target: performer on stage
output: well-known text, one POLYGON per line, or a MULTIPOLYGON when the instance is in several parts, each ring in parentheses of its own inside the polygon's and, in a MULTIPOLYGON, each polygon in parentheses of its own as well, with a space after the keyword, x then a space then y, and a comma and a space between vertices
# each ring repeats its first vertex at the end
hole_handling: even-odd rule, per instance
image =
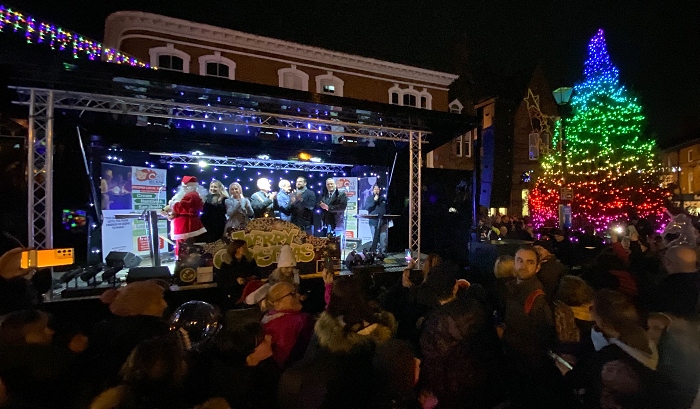
POLYGON ((291 195, 292 189, 290 181, 285 179, 281 179, 279 183, 279 187, 280 189, 276 197, 276 203, 275 208, 279 215, 278 215, 280 219, 286 221, 291 222, 292 215, 291 212, 291 195))
POLYGON ((206 190, 199 185, 197 179, 192 176, 184 176, 179 190, 163 210, 171 221, 171 238, 176 241, 175 255, 178 259, 180 255, 180 249, 184 241, 186 241, 200 235, 206 231, 199 217, 200 213, 203 208, 203 200, 207 194, 206 190))
POLYGON ((231 197, 226 200, 226 214, 228 218, 225 229, 226 233, 230 229, 238 229, 245 228, 254 212, 250 199, 244 197, 242 193, 242 188, 240 184, 234 181, 229 187, 229 192, 231 197))
POLYGON ((226 209, 225 202, 228 197, 226 190, 222 183, 217 180, 212 180, 209 187, 209 192, 204 201, 203 211, 201 217, 201 221, 207 231, 206 233, 197 238, 198 241, 210 243, 221 239, 223 235, 226 222, 226 209))
POLYGON ((274 200, 276 196, 276 192, 271 192, 271 185, 269 179, 265 178, 262 178, 257 180, 257 186, 259 191, 253 194, 250 199, 252 207, 254 211, 254 218, 268 217, 273 217, 274 200))
POLYGON ((296 190, 291 194, 292 212, 292 222, 299 227, 309 235, 313 237, 313 211, 316 205, 316 195, 312 190, 307 188, 307 181, 305 177, 299 176, 296 180, 296 190))
POLYGON ((376 247, 378 253, 386 253, 388 245, 388 220, 382 218, 386 212, 386 198, 380 194, 382 189, 375 183, 372 190, 373 195, 366 200, 365 209, 371 215, 378 215, 377 219, 370 218, 368 221, 372 237, 373 237, 373 242, 377 240, 376 230, 379 226, 379 232, 378 243, 376 247))
POLYGON ((332 177, 326 180, 326 188, 327 192, 322 196, 319 206, 322 210, 322 221, 326 234, 332 231, 336 237, 341 237, 341 242, 344 237, 345 212, 348 200, 345 192, 338 190, 335 181, 332 177))

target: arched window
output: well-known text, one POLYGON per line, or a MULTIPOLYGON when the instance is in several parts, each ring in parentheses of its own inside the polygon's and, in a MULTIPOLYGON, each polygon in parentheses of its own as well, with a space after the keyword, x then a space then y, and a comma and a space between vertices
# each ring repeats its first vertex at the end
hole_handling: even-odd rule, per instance
POLYGON ((200 75, 227 78, 232 80, 235 79, 235 73, 236 63, 228 58, 221 56, 221 52, 217 51, 212 55, 207 55, 199 57, 200 75))
POLYGON ((152 67, 156 67, 159 69, 178 71, 186 73, 190 73, 190 63, 191 57, 183 51, 176 49, 173 44, 169 43, 164 47, 157 47, 149 49, 150 63, 152 67))
POLYGON ((402 103, 402 91, 399 87, 398 84, 394 84, 388 91, 389 99, 389 103, 395 105, 401 105, 402 103))
POLYGON ((295 65, 292 65, 291 68, 285 68, 278 70, 279 82, 279 86, 281 87, 299 90, 304 91, 308 91, 308 80, 309 76, 302 71, 297 69, 295 65))
POLYGON ((344 81, 341 79, 333 75, 333 73, 329 71, 327 74, 316 76, 316 92, 319 93, 329 94, 330 95, 343 96, 344 81))
POLYGON ((449 103, 449 111, 450 113, 454 113, 461 114, 462 110, 463 110, 463 106, 459 100, 457 99, 456 99, 449 103))

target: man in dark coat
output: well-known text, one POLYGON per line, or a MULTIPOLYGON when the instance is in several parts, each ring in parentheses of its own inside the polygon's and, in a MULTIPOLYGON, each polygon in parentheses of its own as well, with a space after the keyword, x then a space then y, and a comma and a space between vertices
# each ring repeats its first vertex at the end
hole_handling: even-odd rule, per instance
POLYGON ((652 312, 658 312, 669 313, 677 317, 690 317, 697 316, 697 309, 700 293, 700 274, 697 267, 697 253, 692 247, 685 245, 668 248, 663 257, 663 262, 667 275, 648 297, 649 299, 648 306, 652 312))
POLYGON ((318 205, 322 210, 322 222, 328 233, 333 231, 335 235, 342 238, 344 237, 345 213, 348 201, 346 193, 337 189, 335 181, 332 177, 326 180, 326 188, 327 192, 323 195, 318 205))
POLYGON ((369 214, 379 216, 376 218, 371 218, 367 220, 370 228, 373 243, 375 240, 375 233, 378 226, 380 230, 379 233, 378 242, 375 249, 380 253, 384 253, 387 251, 388 243, 388 222, 386 219, 382 219, 380 224, 379 218, 383 217, 386 213, 386 208, 387 202, 385 197, 381 196, 381 189, 376 183, 372 189, 372 195, 366 199, 365 210, 367 210, 369 214))
POLYGON ((291 196, 292 210, 291 208, 292 217, 291 221, 309 235, 313 235, 313 211, 316 205, 316 195, 312 190, 307 188, 307 181, 305 177, 299 176, 296 181, 296 189, 291 196))
POLYGON ((251 206, 253 209, 255 218, 268 217, 272 217, 273 215, 274 201, 276 196, 276 192, 271 192, 271 186, 270 181, 266 178, 262 178, 257 181, 258 192, 254 193, 250 198, 251 206))
POLYGON ((536 275, 543 287, 546 297, 549 302, 552 302, 554 296, 561 278, 569 273, 569 268, 560 261, 555 255, 551 253, 548 242, 544 241, 536 241, 533 247, 538 252, 540 260, 540 268, 536 275))

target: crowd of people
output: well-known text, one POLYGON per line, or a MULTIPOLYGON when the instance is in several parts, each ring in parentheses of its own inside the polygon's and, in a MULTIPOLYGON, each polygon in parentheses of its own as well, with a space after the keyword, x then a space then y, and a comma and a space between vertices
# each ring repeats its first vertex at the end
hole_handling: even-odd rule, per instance
MULTIPOLYGON (((0 324, 0 407, 41 408, 584 408, 697 408, 700 404, 700 342, 698 250, 695 237, 680 241, 677 235, 667 235, 661 244, 636 220, 625 234, 612 229, 609 245, 601 244, 594 262, 572 270, 556 253, 568 241, 567 232, 555 230, 509 255, 500 256, 487 278, 434 254, 424 260, 419 270, 414 259, 393 286, 378 287, 361 278, 323 272, 325 309, 316 312, 306 308, 294 262, 283 257, 270 279, 248 295, 254 299, 252 308, 238 309, 237 303, 218 303, 226 317, 223 328, 206 342, 195 343, 192 336, 175 329, 163 312, 177 306, 167 306, 164 286, 155 281, 134 282, 104 294, 101 299, 108 306, 111 317, 87 329, 53 319, 26 296, 28 271, 19 269, 18 250, 0 256, 1 294, 16 301, 4 304, 0 324)), ((231 269, 251 269, 243 244, 232 250, 231 269)))

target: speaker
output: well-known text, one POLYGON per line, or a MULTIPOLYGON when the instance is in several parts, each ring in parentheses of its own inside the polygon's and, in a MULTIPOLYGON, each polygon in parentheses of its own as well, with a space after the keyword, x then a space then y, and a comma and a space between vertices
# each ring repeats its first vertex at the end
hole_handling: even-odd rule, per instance
POLYGON ((119 264, 123 265, 123 268, 132 268, 137 267, 142 262, 141 258, 132 253, 128 252, 120 252, 112 251, 107 255, 105 259, 107 266, 111 267, 115 267, 119 264))
POLYGON ((167 266, 161 266, 159 267, 143 267, 131 268, 128 272, 126 279, 127 283, 138 281, 143 281, 153 279, 160 279, 165 280, 169 282, 173 279, 167 266))

